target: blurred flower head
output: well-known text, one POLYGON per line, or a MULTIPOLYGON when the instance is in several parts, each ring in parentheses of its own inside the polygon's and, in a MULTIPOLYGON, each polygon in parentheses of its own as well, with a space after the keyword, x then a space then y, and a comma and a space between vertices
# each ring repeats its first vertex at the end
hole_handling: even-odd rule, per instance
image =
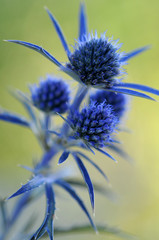
POLYGON ((118 93, 111 92, 103 90, 97 90, 96 92, 91 94, 90 97, 90 102, 95 102, 99 104, 105 102, 105 104, 110 104, 112 107, 116 116, 119 118, 121 118, 126 110, 128 97, 126 95, 118 93))
POLYGON ((33 105, 39 109, 45 112, 55 112, 64 113, 68 110, 69 94, 69 90, 68 86, 65 82, 61 80, 51 76, 47 76, 47 78, 41 81, 40 80, 39 86, 35 85, 32 85, 30 89, 31 91, 31 97, 33 105))

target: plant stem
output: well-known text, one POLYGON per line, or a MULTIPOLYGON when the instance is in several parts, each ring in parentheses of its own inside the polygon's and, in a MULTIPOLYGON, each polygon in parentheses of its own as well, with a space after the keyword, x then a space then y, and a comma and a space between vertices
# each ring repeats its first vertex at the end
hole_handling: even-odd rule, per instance
MULTIPOLYGON (((82 102, 88 91, 88 87, 84 87, 81 85, 79 85, 79 87, 73 102, 70 108, 70 111, 69 115, 71 112, 78 111, 79 108, 82 102)), ((68 124, 65 122, 62 127, 61 133, 66 136, 68 134, 69 128, 68 124)))

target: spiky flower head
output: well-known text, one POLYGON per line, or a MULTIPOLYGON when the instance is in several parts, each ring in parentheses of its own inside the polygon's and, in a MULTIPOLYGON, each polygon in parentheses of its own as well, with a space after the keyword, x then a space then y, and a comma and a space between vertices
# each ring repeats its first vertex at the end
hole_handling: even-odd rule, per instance
POLYGON ((107 143, 111 141, 111 135, 115 129, 116 125, 118 121, 117 117, 115 116, 111 106, 107 104, 103 103, 101 104, 97 104, 93 102, 88 106, 84 107, 81 111, 81 112, 77 111, 73 113, 69 116, 69 120, 75 133, 75 137, 82 139, 85 143, 96 148, 100 148, 104 147, 107 143))
POLYGON ((51 76, 46 76, 48 77, 44 80, 40 81, 39 86, 35 85, 34 84, 31 88, 31 98, 34 106, 41 110, 45 112, 54 112, 63 113, 67 111, 68 109, 69 94, 69 90, 68 86, 63 80, 55 78, 51 76))
POLYGON ((99 90, 92 94, 91 94, 90 98, 90 102, 95 102, 99 104, 104 102, 111 105, 114 111, 114 112, 118 118, 121 118, 123 115, 126 109, 127 97, 126 95, 120 93, 116 93, 103 90, 99 90))
POLYGON ((107 88, 111 87, 118 82, 117 78, 122 75, 122 62, 120 61, 123 55, 120 51, 120 45, 118 45, 116 41, 109 40, 103 33, 99 39, 96 33, 93 37, 90 33, 88 36, 83 36, 83 40, 75 43, 74 52, 70 54, 69 59, 70 63, 66 66, 76 73, 84 84, 88 86, 98 86, 103 85, 107 88))
POLYGON ((159 95, 159 90, 144 85, 133 83, 125 83, 121 81, 121 75, 125 74, 123 67, 131 58, 136 56, 149 48, 148 46, 142 47, 130 52, 126 53, 120 51, 120 46, 117 41, 107 38, 104 33, 99 39, 97 34, 93 35, 88 32, 87 23, 87 18, 85 13, 85 9, 83 4, 81 4, 79 22, 79 34, 77 42, 74 47, 74 51, 72 53, 70 50, 64 35, 60 26, 56 19, 48 9, 46 9, 51 20, 55 28, 69 60, 69 62, 64 65, 59 62, 58 60, 42 47, 28 42, 16 40, 7 40, 10 42, 16 43, 31 49, 39 53, 44 56, 52 62, 57 66, 64 72, 83 85, 100 89, 104 89, 115 92, 119 92, 125 94, 131 95, 148 99, 154 100, 154 99, 141 91, 159 95))

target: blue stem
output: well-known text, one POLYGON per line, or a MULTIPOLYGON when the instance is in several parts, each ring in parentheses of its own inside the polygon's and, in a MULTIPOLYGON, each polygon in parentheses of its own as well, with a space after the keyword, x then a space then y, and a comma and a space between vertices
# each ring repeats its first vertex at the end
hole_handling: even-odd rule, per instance
POLYGON ((49 165, 49 164, 53 157, 58 153, 59 149, 56 145, 53 145, 53 146, 49 151, 45 152, 40 162, 36 165, 35 169, 35 173, 36 171, 38 172, 43 169, 50 166, 49 165))
MULTIPOLYGON (((88 91, 88 87, 83 87, 85 86, 80 85, 77 92, 73 102, 70 108, 70 113, 75 111, 79 111, 78 110, 80 106, 88 91)), ((63 125, 61 132, 62 135, 67 135, 67 134, 69 130, 69 125, 65 122, 63 125)))

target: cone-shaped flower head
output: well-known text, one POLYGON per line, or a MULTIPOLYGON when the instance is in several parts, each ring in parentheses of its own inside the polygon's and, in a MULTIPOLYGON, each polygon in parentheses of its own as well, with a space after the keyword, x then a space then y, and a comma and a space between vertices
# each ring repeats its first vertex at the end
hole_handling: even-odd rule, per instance
POLYGON ((97 34, 95 36, 91 35, 83 37, 83 41, 79 41, 75 44, 74 52, 70 54, 69 59, 70 63, 67 64, 68 69, 69 68, 77 74, 82 82, 86 85, 95 86, 103 85, 107 88, 111 87, 118 82, 116 78, 118 78, 122 73, 122 64, 123 64, 120 60, 123 55, 119 50, 121 45, 117 45, 117 41, 110 40, 103 35, 98 39, 97 34))
POLYGON ((105 146, 110 140, 111 142, 111 137, 110 135, 114 132, 116 125, 118 122, 118 120, 113 111, 110 105, 108 105, 104 103, 100 104, 92 103, 90 105, 85 107, 79 112, 77 111, 69 116, 69 120, 75 133, 75 137, 82 139, 85 143, 96 148, 101 148, 105 146))
POLYGON ((49 76, 44 80, 40 81, 39 86, 35 85, 34 84, 31 88, 31 95, 32 101, 34 106, 41 110, 45 112, 57 112, 62 113, 66 112, 68 108, 69 94, 69 89, 67 84, 60 79, 55 78, 51 76, 49 76))
POLYGON ((92 94, 91 94, 90 98, 90 102, 95 102, 99 104, 104 102, 111 105, 114 111, 114 115, 115 113, 117 117, 120 118, 122 117, 126 109, 127 100, 127 96, 123 94, 118 93, 110 92, 103 90, 99 90, 92 94))

